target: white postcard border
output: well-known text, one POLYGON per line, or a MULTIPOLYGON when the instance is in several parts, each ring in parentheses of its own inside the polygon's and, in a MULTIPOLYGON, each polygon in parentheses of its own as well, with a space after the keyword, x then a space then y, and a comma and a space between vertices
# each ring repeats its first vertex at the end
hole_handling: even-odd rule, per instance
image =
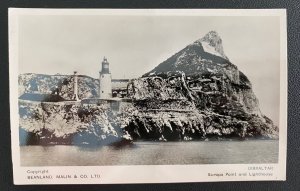
POLYGON ((106 184, 111 183, 115 184, 126 183, 153 183, 178 182, 246 181, 279 180, 286 180, 286 160, 287 138, 287 40, 286 9, 280 9, 198 9, 106 9, 35 9, 9 8, 9 64, 10 86, 10 105, 11 129, 12 159, 13 163, 14 183, 18 185, 25 184, 106 184), (22 167, 20 163, 19 129, 18 112, 18 17, 24 15, 152 15, 169 16, 174 15, 197 16, 276 16, 280 17, 280 118, 279 145, 279 156, 278 163, 274 164, 220 164, 198 165, 142 165, 120 166, 70 166, 48 167, 22 167), (208 176, 209 173, 213 174, 230 173, 242 174, 247 173, 247 177, 241 176, 208 176), (30 179, 29 177, 35 175, 48 176, 52 176, 52 179, 30 179), (272 176, 249 176, 251 172, 258 173, 272 173, 272 176), (251 170, 252 167, 259 167, 269 169, 264 171, 251 170), (65 178, 57 179, 55 175, 70 176, 72 178, 65 178))

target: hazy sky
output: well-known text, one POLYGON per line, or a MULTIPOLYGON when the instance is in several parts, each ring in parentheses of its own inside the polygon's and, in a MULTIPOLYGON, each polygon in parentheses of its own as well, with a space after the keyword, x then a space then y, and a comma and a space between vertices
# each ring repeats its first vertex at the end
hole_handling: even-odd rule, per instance
POLYGON ((80 74, 84 74, 94 77, 98 77, 101 63, 104 56, 108 57, 112 78, 127 78, 138 77, 152 69, 157 65, 189 44, 204 36, 207 32, 214 30, 218 32, 223 41, 224 52, 233 64, 246 74, 252 83, 254 92, 259 99, 262 112, 278 124, 279 110, 278 106, 279 100, 279 63, 280 50, 279 17, 271 16, 234 17, 174 16, 105 16, 97 15, 83 16, 57 15, 49 16, 37 15, 33 16, 28 15, 19 17, 19 73, 70 74, 76 69, 80 74))

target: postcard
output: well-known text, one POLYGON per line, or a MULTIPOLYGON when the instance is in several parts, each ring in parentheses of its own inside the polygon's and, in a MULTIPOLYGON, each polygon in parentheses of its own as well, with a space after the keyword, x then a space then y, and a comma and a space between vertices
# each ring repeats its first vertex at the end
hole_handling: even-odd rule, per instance
POLYGON ((59 9, 9 8, 9 15, 10 113, 14 183, 18 185, 35 184, 103 184, 244 181, 284 181, 286 176, 287 110, 287 30, 285 9, 90 9, 59 9))

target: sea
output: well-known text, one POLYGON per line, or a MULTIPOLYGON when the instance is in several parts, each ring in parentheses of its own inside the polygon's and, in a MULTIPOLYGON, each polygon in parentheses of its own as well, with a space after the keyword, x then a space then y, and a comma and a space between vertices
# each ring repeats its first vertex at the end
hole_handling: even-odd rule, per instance
POLYGON ((65 145, 43 146, 21 146, 20 153, 21 166, 94 166, 117 165, 173 165, 196 164, 239 164, 274 163, 278 163, 278 158, 279 140, 247 140, 241 141, 235 140, 233 141, 205 141, 173 142, 135 142, 131 145, 121 146, 123 147, 110 146, 94 147, 92 148, 84 146, 65 145))

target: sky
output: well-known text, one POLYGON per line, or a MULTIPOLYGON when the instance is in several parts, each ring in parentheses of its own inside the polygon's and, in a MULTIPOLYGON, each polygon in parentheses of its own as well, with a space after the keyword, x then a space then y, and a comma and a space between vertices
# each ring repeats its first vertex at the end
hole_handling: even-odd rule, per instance
POLYGON ((221 17, 203 16, 129 16, 121 15, 117 16, 97 15, 23 15, 19 17, 19 73, 62 74, 72 74, 75 70, 82 74, 97 78, 104 55, 109 60, 112 78, 136 78, 151 70, 160 63, 193 42, 201 38, 207 33, 212 30, 216 31, 222 39, 225 54, 249 79, 252 83, 254 93, 259 99, 261 111, 278 125, 279 118, 279 90, 280 42, 279 17, 273 16, 226 16, 221 17))

